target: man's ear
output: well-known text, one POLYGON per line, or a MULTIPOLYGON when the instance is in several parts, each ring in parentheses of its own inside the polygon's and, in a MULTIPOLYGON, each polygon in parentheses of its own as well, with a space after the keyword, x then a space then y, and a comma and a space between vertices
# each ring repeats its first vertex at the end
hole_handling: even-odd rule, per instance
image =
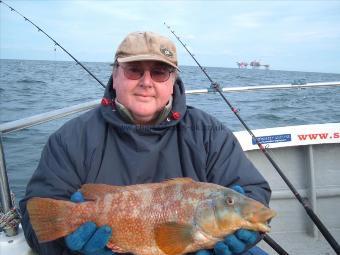
POLYGON ((177 80, 179 77, 178 73, 176 71, 173 77, 173 82, 174 80, 173 84, 173 88, 176 84, 177 82, 177 80))
POLYGON ((112 71, 112 77, 115 78, 118 74, 118 68, 116 67, 114 67, 112 71))
POLYGON ((114 67, 112 73, 112 87, 115 88, 115 81, 118 74, 118 68, 114 67))

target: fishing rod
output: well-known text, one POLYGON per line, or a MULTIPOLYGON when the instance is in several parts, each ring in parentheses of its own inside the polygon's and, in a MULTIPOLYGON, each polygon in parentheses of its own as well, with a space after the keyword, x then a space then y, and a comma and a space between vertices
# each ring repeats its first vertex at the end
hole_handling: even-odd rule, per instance
POLYGON ((264 234, 263 236, 263 240, 269 245, 280 255, 289 255, 287 251, 286 251, 274 240, 267 234, 264 234))
POLYGON ((296 198, 302 205, 308 215, 317 227, 327 241, 336 253, 338 255, 340 255, 340 246, 325 226, 311 208, 309 204, 307 203, 307 199, 303 199, 297 190, 285 175, 281 169, 278 165, 270 155, 266 149, 260 142, 245 122, 241 117, 237 108, 234 107, 224 95, 220 85, 211 78, 208 74, 205 68, 202 67, 195 57, 189 50, 179 37, 175 33, 164 21, 164 24, 171 32, 182 45, 206 76, 211 83, 211 88, 218 92, 223 99, 244 127, 254 140, 259 148, 264 154, 273 166, 292 192, 296 198))
POLYGON ((11 11, 15 12, 22 17, 31 24, 38 29, 38 32, 41 32, 54 42, 55 46, 57 46, 59 47, 67 54, 78 64, 89 74, 104 88, 107 87, 93 74, 80 62, 71 54, 55 40, 42 29, 34 23, 29 19, 3 1, 1 0, 0 1, 0 3, 2 3, 8 7, 11 11))

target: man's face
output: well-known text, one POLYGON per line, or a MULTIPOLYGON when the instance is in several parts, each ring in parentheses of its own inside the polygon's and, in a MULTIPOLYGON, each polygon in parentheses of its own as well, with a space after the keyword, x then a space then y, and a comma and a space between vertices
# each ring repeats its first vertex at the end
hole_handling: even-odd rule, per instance
POLYGON ((172 67, 161 62, 153 61, 140 61, 136 62, 122 63, 113 71, 113 88, 115 89, 118 102, 124 105, 131 113, 137 124, 144 124, 151 123, 156 118, 158 114, 165 106, 168 102, 173 92, 173 87, 176 77, 176 72, 169 72, 169 70, 173 70, 172 67), (167 76, 169 74, 169 78, 167 80, 163 81, 167 76))

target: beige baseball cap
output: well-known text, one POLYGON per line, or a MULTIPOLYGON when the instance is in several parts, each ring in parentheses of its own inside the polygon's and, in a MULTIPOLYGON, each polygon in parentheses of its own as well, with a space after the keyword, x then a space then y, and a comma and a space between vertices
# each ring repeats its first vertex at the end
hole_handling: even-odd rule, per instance
POLYGON ((179 70, 178 66, 176 48, 175 44, 167 38, 158 34, 151 32, 134 32, 127 35, 126 38, 122 41, 117 50, 115 55, 115 59, 118 63, 122 63, 136 61, 152 60, 156 61, 160 61, 170 65, 179 70))

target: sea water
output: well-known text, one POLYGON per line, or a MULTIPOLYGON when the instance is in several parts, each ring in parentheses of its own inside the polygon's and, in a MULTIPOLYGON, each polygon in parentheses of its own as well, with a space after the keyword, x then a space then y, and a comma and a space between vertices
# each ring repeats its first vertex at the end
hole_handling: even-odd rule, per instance
MULTIPOLYGON (((0 60, 0 123, 11 121, 101 98, 104 90, 100 84, 96 81, 78 65, 73 62, 17 60, 0 60)), ((251 129, 296 125, 336 122, 340 122, 340 87, 330 87, 326 88, 315 88, 261 91, 225 94, 234 107, 238 109, 241 116, 251 129)), ((42 149, 50 134, 56 130, 72 116, 25 129, 20 131, 3 135, 3 143, 10 186, 18 199, 23 197, 27 183, 38 163, 42 149)), ((317 82, 340 81, 340 74, 307 72, 303 72, 207 67, 207 71, 213 80, 219 83, 223 87, 230 87, 281 84, 289 84, 296 80, 304 80, 308 82, 317 82)), ((245 130, 240 123, 217 93, 193 95, 187 95, 187 104, 201 109, 216 117, 233 131, 245 130)), ((181 76, 187 89, 204 89, 210 87, 210 83, 199 68, 195 66, 181 66, 181 76)), ((100 80, 106 85, 112 69, 109 63, 90 63, 82 63, 100 80)))

